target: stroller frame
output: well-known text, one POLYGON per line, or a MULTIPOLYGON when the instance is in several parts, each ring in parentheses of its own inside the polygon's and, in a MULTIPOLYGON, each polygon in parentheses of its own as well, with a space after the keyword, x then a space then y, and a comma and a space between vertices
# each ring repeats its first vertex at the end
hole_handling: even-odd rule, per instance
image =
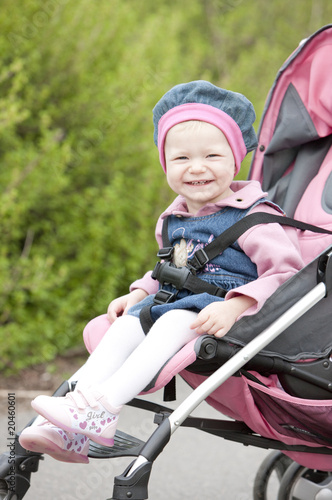
POLYGON ((122 475, 115 478, 114 488, 112 500, 120 500, 126 498, 141 500, 148 498, 147 496, 140 496, 144 489, 144 495, 147 495, 147 486, 153 462, 163 450, 173 433, 181 426, 192 426, 206 432, 249 445, 280 450, 306 451, 332 454, 332 450, 323 447, 318 449, 301 446, 283 445, 282 443, 254 435, 246 425, 241 423, 189 417, 190 413, 218 387, 231 376, 244 366, 269 343, 306 312, 326 296, 331 289, 332 267, 332 249, 327 254, 328 258, 326 269, 329 276, 329 287, 327 288, 325 278, 310 292, 293 306, 268 328, 242 349, 223 365, 189 395, 179 407, 168 416, 162 413, 157 421, 161 419, 159 426, 141 450, 136 460, 126 469, 122 475))
MULTIPOLYGON (((117 430, 114 448, 106 448, 94 443, 90 444, 89 456, 93 458, 111 458, 127 456, 135 457, 134 461, 126 468, 122 474, 114 478, 114 486, 112 500, 121 500, 125 499, 144 500, 148 498, 148 484, 153 464, 170 440, 173 433, 181 427, 191 427, 236 442, 257 447, 282 451, 288 450, 324 454, 332 454, 332 450, 324 447, 314 448, 303 445, 289 445, 257 435, 244 423, 240 422, 189 416, 192 411, 226 380, 248 364, 267 345, 300 317, 328 295, 332 288, 332 247, 319 260, 318 282, 316 286, 258 336, 226 362, 190 394, 174 411, 165 406, 136 398, 127 405, 156 413, 153 421, 159 425, 146 442, 117 430)), ((29 489, 31 473, 38 471, 39 460, 43 459, 42 455, 24 450, 18 442, 19 433, 15 439, 15 473, 10 461, 10 451, 0 456, 0 500, 21 500, 29 489), (15 483, 15 490, 10 486, 15 483)), ((74 388, 74 384, 66 381, 55 391, 54 396, 62 396, 74 388)), ((325 482, 316 484, 317 493, 322 490, 329 491, 330 482, 326 483, 326 475, 323 475, 325 482)), ((283 460, 288 459, 281 454, 273 455, 273 465, 281 466, 283 460)), ((205 345, 202 349, 201 357, 210 357, 211 349, 205 345)), ((332 384, 327 382, 326 389, 332 390, 332 384)))

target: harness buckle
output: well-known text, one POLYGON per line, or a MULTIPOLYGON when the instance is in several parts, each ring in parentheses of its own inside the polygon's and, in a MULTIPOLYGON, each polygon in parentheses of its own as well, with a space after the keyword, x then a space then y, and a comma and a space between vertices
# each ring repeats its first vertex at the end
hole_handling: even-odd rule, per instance
POLYGON ((170 246, 171 247, 166 247, 159 249, 158 254, 157 252, 157 257, 163 260, 171 260, 172 257, 174 252, 174 247, 170 246))
POLYGON ((154 298, 154 304, 161 305, 167 303, 172 302, 172 301, 176 295, 176 294, 173 293, 163 289, 160 289, 157 293, 154 298))
POLYGON ((153 270, 151 275, 152 279, 160 281, 159 280, 159 274, 160 268, 162 264, 159 262, 157 262, 154 269, 153 270))
POLYGON ((158 262, 155 267, 152 274, 152 278, 158 280, 162 284, 170 284, 174 286, 177 290, 181 290, 183 288, 188 277, 191 272, 189 268, 185 267, 177 267, 171 263, 166 261, 161 263, 158 262))
POLYGON ((189 262, 188 260, 187 266, 191 269, 195 269, 196 271, 203 268, 209 261, 210 260, 207 254, 204 250, 205 249, 199 248, 194 254, 192 258, 189 262))

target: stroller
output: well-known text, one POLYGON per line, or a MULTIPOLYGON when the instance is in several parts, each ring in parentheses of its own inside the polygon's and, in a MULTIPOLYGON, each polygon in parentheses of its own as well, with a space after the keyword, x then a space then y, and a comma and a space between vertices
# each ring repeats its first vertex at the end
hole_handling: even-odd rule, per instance
MULTIPOLYGON (((175 410, 137 397, 127 405, 153 412, 157 428, 146 442, 120 431, 116 433, 114 446, 109 449, 91 442, 88 456, 95 458, 134 457, 132 462, 121 475, 115 477, 112 500, 130 499, 143 500, 148 498, 148 483, 153 464, 178 427, 193 427, 207 433, 247 445, 274 450, 264 461, 257 473, 253 489, 253 500, 267 500, 268 485, 273 472, 279 477, 278 500, 313 500, 332 499, 332 341, 331 333, 332 237, 332 69, 330 64, 332 44, 332 24, 324 27, 302 42, 281 68, 268 97, 259 131, 259 145, 253 159, 249 177, 260 181, 272 200, 283 208, 292 220, 282 217, 283 222, 299 227, 300 248, 307 266, 277 289, 256 315, 241 318, 223 339, 203 336, 182 348, 167 364, 146 389, 145 394, 165 387, 166 400, 171 400, 175 375, 179 374, 194 390, 175 410), (191 416, 192 411, 204 400, 231 420, 211 419, 191 416), (294 219, 318 226, 322 230, 295 222, 294 219)), ((23 450, 16 436, 14 466, 8 451, 0 456, 0 500, 21 500, 30 486, 31 473, 37 472, 41 455, 23 450)), ((95 332, 95 319, 84 330, 84 341, 90 353, 109 325, 104 317, 98 317, 99 337, 95 332)), ((74 387, 75 381, 70 379, 61 385, 53 396, 63 396, 74 387)), ((269 223, 274 221, 258 219, 252 223, 269 223)))

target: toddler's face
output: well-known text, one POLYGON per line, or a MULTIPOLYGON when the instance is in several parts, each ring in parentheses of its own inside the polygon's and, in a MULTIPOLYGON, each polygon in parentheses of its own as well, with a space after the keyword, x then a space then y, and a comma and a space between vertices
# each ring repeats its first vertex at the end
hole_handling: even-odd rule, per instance
POLYGON ((172 190, 186 199, 189 212, 194 213, 209 203, 214 203, 232 194, 230 187, 234 177, 235 169, 235 162, 232 150, 224 134, 216 126, 203 122, 190 121, 178 124, 171 128, 167 134, 165 144, 165 153, 167 181, 172 190))

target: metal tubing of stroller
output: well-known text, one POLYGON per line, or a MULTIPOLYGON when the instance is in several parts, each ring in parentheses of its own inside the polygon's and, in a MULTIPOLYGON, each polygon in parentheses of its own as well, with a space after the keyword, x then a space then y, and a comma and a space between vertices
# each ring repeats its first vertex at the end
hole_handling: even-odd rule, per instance
POLYGON ((322 282, 316 286, 273 323, 248 344, 244 347, 192 392, 168 418, 170 424, 172 434, 199 404, 231 376, 235 373, 272 341, 317 303, 326 296, 326 285, 322 282))
MULTIPOLYGON (((170 430, 170 435, 174 433, 195 408, 218 387, 247 363, 253 357, 292 324, 321 300, 326 296, 326 288, 325 283, 321 282, 287 311, 277 320, 237 353, 191 393, 167 419, 164 424, 168 423, 170 430)), ((130 476, 144 464, 148 462, 144 455, 140 455, 128 470, 126 475, 130 476)), ((159 427, 153 435, 154 439, 158 436, 159 427)), ((162 444, 159 449, 162 450, 162 444)))

